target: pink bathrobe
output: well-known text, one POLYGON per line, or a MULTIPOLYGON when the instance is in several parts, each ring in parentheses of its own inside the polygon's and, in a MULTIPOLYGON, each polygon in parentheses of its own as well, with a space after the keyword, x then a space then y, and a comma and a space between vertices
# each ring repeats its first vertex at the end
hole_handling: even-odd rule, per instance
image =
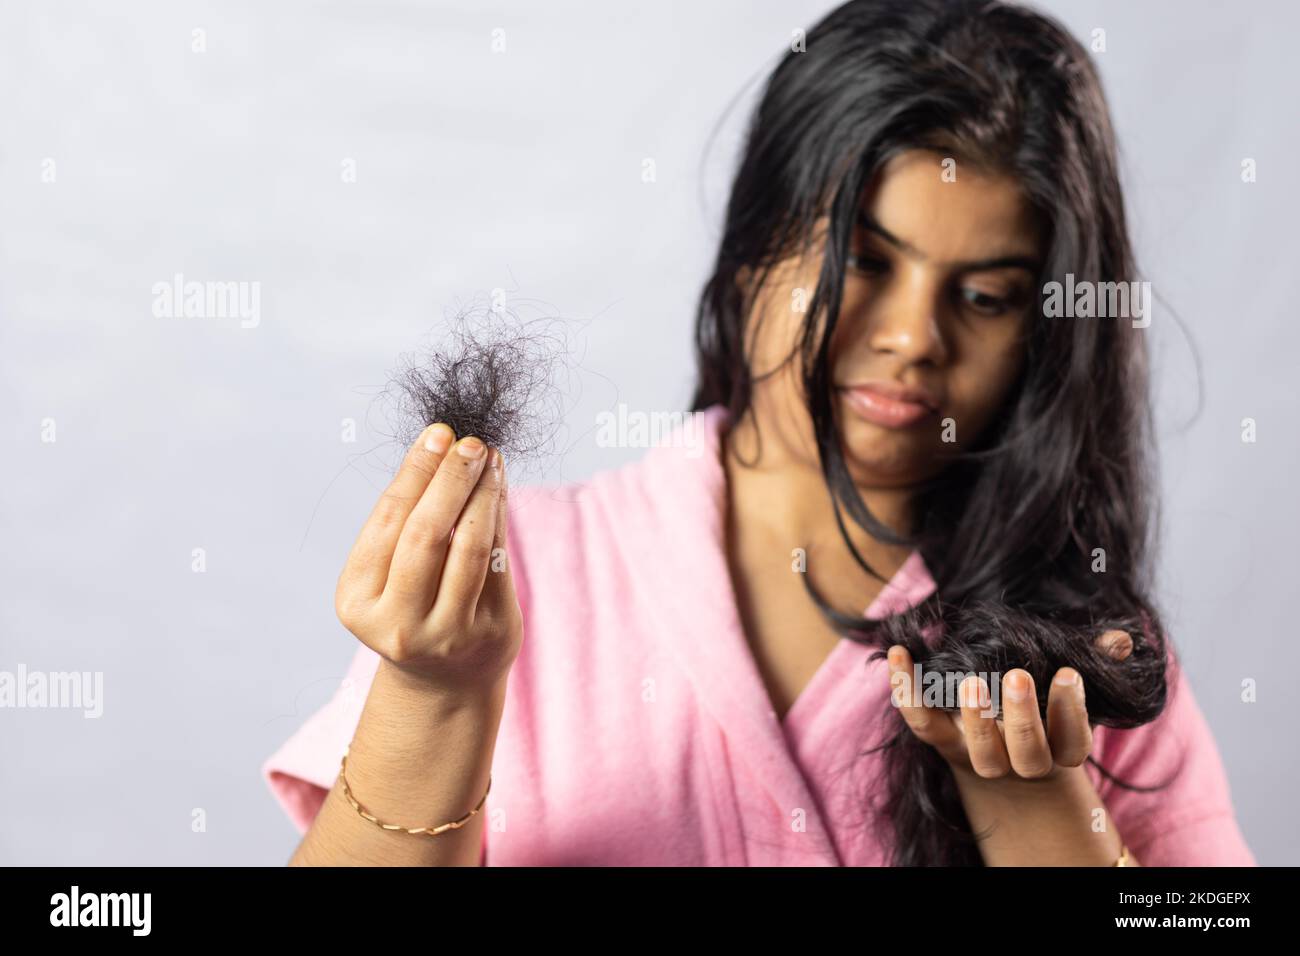
MULTIPOLYGON (((864 797, 881 770, 880 754, 856 755, 878 741, 890 695, 887 663, 848 638, 840 641, 782 720, 778 720, 742 631, 724 553, 725 475, 719 455, 719 433, 728 413, 716 405, 697 414, 637 461, 581 482, 513 489, 508 552, 525 621, 524 643, 512 670, 493 763, 493 788, 485 806, 484 859, 488 865, 853 865, 885 865, 890 847, 864 811, 864 797)), ((1096 728, 1093 755, 1119 778, 1142 785, 1160 782, 1187 755, 1171 787, 1151 795, 1125 790, 1088 768, 1114 824, 1143 865, 1255 865, 1236 822, 1226 777, 1213 737, 1179 667, 1166 711, 1151 724, 1129 731, 1096 728)), ((338 691, 263 763, 263 778, 299 832, 305 832, 338 774, 340 757, 354 732, 379 658, 362 645, 338 691)), ((935 585, 916 551, 865 613, 875 619, 921 601, 935 585)))

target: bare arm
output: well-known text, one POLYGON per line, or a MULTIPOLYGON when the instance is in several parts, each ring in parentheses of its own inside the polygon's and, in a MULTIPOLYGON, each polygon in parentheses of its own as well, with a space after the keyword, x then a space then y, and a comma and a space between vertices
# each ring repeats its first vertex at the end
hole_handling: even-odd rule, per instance
MULTIPOLYGON (((1121 836, 1111 826, 1099 831, 1093 828, 1100 809, 1109 825, 1109 815, 1081 765, 1059 769, 1049 780, 1030 780, 1009 776, 995 781, 981 778, 964 770, 953 769, 971 830, 981 836, 979 847, 985 866, 1112 866, 1122 851, 1121 836)), ((1130 866, 1141 865, 1130 853, 1130 866)))
MULTIPOLYGON (((487 787, 504 695, 504 684, 487 696, 454 700, 411 680, 383 660, 376 675, 348 755, 347 778, 353 797, 380 821, 409 827, 432 826, 458 819, 478 805, 487 787)), ((344 796, 337 777, 324 805, 291 860, 289 865, 477 866, 480 862, 485 812, 477 813, 463 826, 432 837, 385 830, 360 816, 344 796)))

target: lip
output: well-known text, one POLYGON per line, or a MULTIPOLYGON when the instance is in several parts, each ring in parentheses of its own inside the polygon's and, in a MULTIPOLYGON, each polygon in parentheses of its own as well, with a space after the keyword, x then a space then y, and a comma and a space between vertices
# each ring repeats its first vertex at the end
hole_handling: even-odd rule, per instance
POLYGON ((912 426, 938 412, 938 401, 927 391, 890 382, 876 381, 841 388, 846 400, 859 416, 875 424, 889 428, 904 428, 912 426))

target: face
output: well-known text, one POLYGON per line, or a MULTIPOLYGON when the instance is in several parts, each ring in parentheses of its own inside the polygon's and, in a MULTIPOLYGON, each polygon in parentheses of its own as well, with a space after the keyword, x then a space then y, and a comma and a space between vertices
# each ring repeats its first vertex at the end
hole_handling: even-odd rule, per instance
MULTIPOLYGON (((890 161, 867 191, 851 245, 840 317, 832 340, 829 359, 839 431, 847 464, 861 487, 904 488, 941 471, 953 454, 974 444, 999 414, 1022 368, 1027 317, 1033 305, 1040 239, 1034 220, 1013 179, 979 173, 958 163, 955 181, 945 181, 939 154, 914 150, 890 161)), ((764 435, 774 433, 783 453, 816 466, 816 448, 798 373, 797 345, 820 270, 827 220, 820 221, 809 255, 786 260, 771 276, 751 317, 750 344, 755 376, 768 376, 755 383, 754 415, 764 435)))

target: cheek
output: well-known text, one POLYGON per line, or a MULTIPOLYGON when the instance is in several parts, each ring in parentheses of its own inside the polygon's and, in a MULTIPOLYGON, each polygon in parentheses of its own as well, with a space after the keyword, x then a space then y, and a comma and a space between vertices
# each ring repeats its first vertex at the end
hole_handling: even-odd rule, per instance
POLYGON ((784 363, 795 344, 798 326, 788 308, 782 308, 782 301, 778 298, 773 302, 769 301, 761 323, 753 334, 750 353, 752 369, 756 376, 767 376, 784 363))
POLYGON ((983 342, 980 348, 971 350, 968 361, 962 363, 950 374, 948 398, 959 421, 963 419, 981 429, 996 416, 1020 373, 1023 361, 1023 348, 1015 339, 995 344, 983 342))
POLYGON ((802 269, 788 262, 773 272, 762 292, 753 315, 763 317, 756 325, 752 315, 748 332, 748 344, 752 368, 755 375, 765 374, 790 361, 791 353, 797 349, 807 316, 807 310, 817 278, 815 270, 802 269))

